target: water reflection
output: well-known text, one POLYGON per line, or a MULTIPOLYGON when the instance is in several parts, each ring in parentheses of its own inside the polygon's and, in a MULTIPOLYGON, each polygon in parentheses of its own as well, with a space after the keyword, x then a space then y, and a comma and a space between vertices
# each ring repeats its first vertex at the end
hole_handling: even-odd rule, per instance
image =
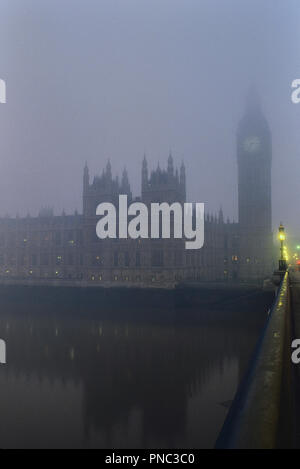
POLYGON ((0 336, 7 341, 7 366, 0 366, 0 443, 2 447, 102 447, 106 448, 143 447, 212 447, 228 410, 228 403, 233 397, 238 383, 244 371, 264 320, 264 314, 242 313, 233 318, 227 311, 225 319, 218 312, 210 321, 192 325, 176 325, 116 322, 70 317, 63 319, 52 313, 15 315, 11 312, 0 314, 0 336))

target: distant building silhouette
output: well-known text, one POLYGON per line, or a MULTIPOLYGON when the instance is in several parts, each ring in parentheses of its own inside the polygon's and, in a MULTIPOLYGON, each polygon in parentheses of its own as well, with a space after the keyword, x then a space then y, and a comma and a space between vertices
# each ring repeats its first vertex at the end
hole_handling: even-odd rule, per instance
POLYGON ((239 270, 238 274, 240 278, 254 278, 264 275, 270 271, 272 264, 272 217, 271 184, 272 142, 270 129, 261 109, 260 100, 256 91, 251 89, 248 96, 246 113, 238 125, 237 140, 239 216, 239 241, 240 249, 239 270))
MULTIPOLYGON (((96 235, 96 208, 100 202, 113 202, 117 207, 119 194, 127 194, 129 202, 133 201, 127 170, 124 169, 121 181, 113 177, 110 161, 100 176, 95 176, 91 183, 87 163, 83 173, 83 214, 54 216, 52 209, 48 207, 42 209, 38 217, 14 218, 5 217, 0 220, 0 277, 10 279, 38 279, 51 280, 63 283, 68 280, 84 284, 96 285, 173 286, 179 282, 218 281, 260 281, 272 272, 271 186, 271 161, 272 157, 271 134, 256 94, 252 92, 249 96, 246 112, 239 125, 237 135, 238 183, 239 205, 239 223, 225 222, 222 208, 217 215, 205 214, 205 245, 200 251, 185 250, 184 240, 173 239, 167 240, 118 240, 99 240, 96 235)), ((186 171, 183 163, 179 171, 174 168, 173 157, 169 154, 166 171, 159 166, 149 174, 147 159, 143 158, 141 176, 141 197, 135 199, 148 204, 155 202, 186 202, 186 171)))

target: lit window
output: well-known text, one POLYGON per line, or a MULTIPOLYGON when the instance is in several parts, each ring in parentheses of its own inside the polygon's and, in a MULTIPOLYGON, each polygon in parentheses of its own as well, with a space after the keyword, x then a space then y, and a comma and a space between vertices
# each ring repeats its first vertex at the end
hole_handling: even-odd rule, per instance
POLYGON ((97 265, 101 265, 101 258, 98 254, 97 256, 93 256, 92 261, 92 265, 96 266, 97 265))

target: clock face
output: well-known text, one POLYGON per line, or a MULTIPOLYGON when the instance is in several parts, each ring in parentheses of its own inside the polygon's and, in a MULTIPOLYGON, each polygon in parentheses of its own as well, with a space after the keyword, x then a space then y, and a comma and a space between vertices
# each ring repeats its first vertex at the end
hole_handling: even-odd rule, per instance
POLYGON ((246 138, 243 145, 245 151, 252 154, 257 153, 257 152, 260 148, 261 144, 259 137, 253 136, 246 138))

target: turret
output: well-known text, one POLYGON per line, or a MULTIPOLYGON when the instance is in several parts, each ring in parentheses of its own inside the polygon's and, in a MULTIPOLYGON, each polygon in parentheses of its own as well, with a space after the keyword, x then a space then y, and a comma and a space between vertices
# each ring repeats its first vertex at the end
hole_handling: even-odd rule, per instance
POLYGON ((170 152, 168 160, 168 174, 171 178, 174 174, 174 170, 173 159, 171 152, 170 152))
POLYGON ((128 175, 126 168, 125 167, 123 173, 122 177, 121 188, 121 193, 125 195, 126 193, 131 199, 131 193, 130 186, 129 182, 128 175))
POLYGON ((224 223, 224 219, 223 210, 221 206, 219 212, 218 221, 221 225, 222 224, 224 223))
POLYGON ((144 157, 142 167, 142 191, 143 191, 147 188, 148 182, 148 167, 147 162, 145 154, 144 157))
POLYGON ((106 176, 108 181, 112 181, 112 170, 110 160, 108 160, 106 168, 106 176))
POLYGON ((90 183, 89 169, 88 168, 87 161, 84 168, 83 179, 83 214, 85 215, 87 214, 88 206, 88 198, 90 183))
POLYGON ((89 171, 87 163, 87 161, 84 168, 83 181, 83 191, 86 192, 89 186, 89 171))

